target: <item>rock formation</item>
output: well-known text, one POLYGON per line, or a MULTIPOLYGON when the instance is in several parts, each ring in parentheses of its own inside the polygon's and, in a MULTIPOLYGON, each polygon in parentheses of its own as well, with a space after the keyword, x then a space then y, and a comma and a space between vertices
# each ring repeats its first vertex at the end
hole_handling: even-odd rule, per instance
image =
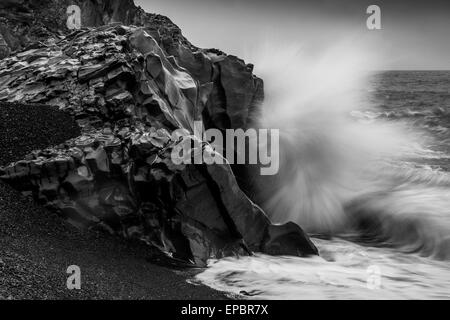
POLYGON ((202 84, 212 82, 213 86, 212 92, 205 109, 204 120, 206 128, 215 127, 223 129, 230 128, 248 127, 254 124, 258 116, 258 105, 263 99, 263 81, 252 74, 252 65, 246 64, 236 57, 225 55, 218 49, 200 50, 191 44, 182 34, 180 29, 169 19, 161 15, 148 13, 136 6, 132 0, 5 0, 0 3, 0 58, 5 57, 11 53, 23 49, 40 41, 46 42, 52 39, 57 42, 71 31, 66 26, 68 16, 67 7, 77 5, 81 11, 81 27, 97 27, 119 22, 125 25, 131 25, 142 26, 148 34, 154 38, 167 55, 175 57, 178 65, 188 70, 194 79, 202 84))
POLYGON ((295 224, 273 225, 262 210, 240 190, 229 164, 198 164, 174 165, 171 156, 172 149, 182 143, 190 142, 192 154, 200 152, 221 157, 211 146, 194 135, 193 124, 195 120, 202 120, 206 128, 246 128, 254 125, 259 113, 258 107, 263 97, 263 82, 252 74, 252 66, 237 58, 213 49, 207 50, 196 48, 183 37, 180 30, 167 18, 146 13, 129 1, 39 1, 9 0, 0 5, 8 10, 9 17, 2 21, 0 30, 5 40, 4 51, 9 56, 0 61, 0 101, 54 105, 74 116, 82 130, 82 135, 61 145, 33 152, 24 159, 0 169, 1 178, 80 227, 97 228, 128 238, 137 238, 166 252, 175 258, 201 265, 209 258, 255 251, 277 254, 305 255, 317 254, 317 250, 304 232, 295 224), (57 16, 71 4, 79 5, 83 14, 81 18, 83 29, 71 31, 64 27, 64 19, 25 21, 28 15, 57 16), (11 28, 11 22, 23 18, 17 28, 11 28))

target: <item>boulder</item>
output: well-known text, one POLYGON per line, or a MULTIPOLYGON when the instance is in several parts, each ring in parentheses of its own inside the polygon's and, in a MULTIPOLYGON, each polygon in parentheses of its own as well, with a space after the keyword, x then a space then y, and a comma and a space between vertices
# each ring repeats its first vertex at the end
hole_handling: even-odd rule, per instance
MULTIPOLYGON (((229 164, 223 159, 223 164, 180 164, 174 161, 172 151, 186 141, 191 143, 190 154, 202 153, 207 156, 222 157, 205 142, 194 136, 194 121, 203 121, 206 127, 225 128, 248 128, 257 120, 258 104, 263 96, 263 82, 252 74, 252 66, 237 58, 218 51, 195 48, 183 38, 178 28, 162 16, 148 15, 128 5, 131 1, 122 2, 110 1, 111 10, 101 23, 96 16, 84 17, 97 28, 84 28, 58 37, 58 41, 50 37, 0 61, 0 101, 56 105, 73 116, 81 127, 82 135, 64 144, 34 151, 25 158, 0 169, 1 178, 37 200, 81 228, 97 228, 126 238, 139 239, 162 250, 172 257, 201 266, 211 257, 217 258, 232 254, 250 254, 255 251, 277 254, 307 255, 317 254, 317 250, 304 232, 294 224, 275 226, 261 209, 249 199, 239 187, 229 164), (124 20, 138 21, 142 27, 103 23, 124 20), (123 12, 136 13, 133 19, 123 12)), ((32 2, 23 1, 29 10, 37 10, 32 2)), ((95 2, 83 1, 84 6, 95 2)), ((54 3, 49 0, 43 6, 54 3)))

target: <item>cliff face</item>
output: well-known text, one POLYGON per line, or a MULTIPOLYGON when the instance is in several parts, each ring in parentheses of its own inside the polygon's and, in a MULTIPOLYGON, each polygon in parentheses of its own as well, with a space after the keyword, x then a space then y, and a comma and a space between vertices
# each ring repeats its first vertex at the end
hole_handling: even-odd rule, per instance
POLYGON ((66 34, 71 31, 67 27, 67 22, 76 5, 79 9, 81 27, 97 27, 111 23, 118 22, 128 25, 148 26, 152 28, 158 29, 163 26, 165 33, 186 43, 189 43, 181 35, 180 29, 167 18, 161 15, 145 13, 140 7, 135 7, 133 0, 4 0, 0 3, 1 17, 1 33, 13 51, 26 46, 29 42, 47 38, 49 36, 60 36, 66 34))
POLYGON ((229 128, 245 128, 253 125, 257 119, 259 114, 258 106, 264 97, 262 80, 256 77, 252 73, 253 66, 248 64, 234 56, 228 56, 216 49, 202 50, 192 45, 182 34, 180 29, 169 19, 163 16, 144 12, 141 8, 135 6, 132 0, 7 0, 0 3, 0 58, 5 57, 18 50, 22 50, 38 41, 47 41, 52 38, 56 42, 72 32, 67 26, 67 20, 71 12, 70 6, 77 5, 80 9, 81 27, 96 27, 118 22, 123 24, 140 26, 157 41, 167 56, 173 56, 179 66, 187 69, 194 79, 202 84, 212 82, 213 88, 205 109, 204 120, 206 127, 229 128))
POLYGON ((242 252, 259 251, 276 254, 317 255, 317 250, 297 225, 273 226, 262 210, 250 201, 240 189, 228 164, 197 164, 175 165, 170 152, 182 143, 189 143, 192 154, 203 152, 208 156, 221 157, 210 146, 193 135, 194 120, 202 120, 207 128, 247 128, 257 121, 259 103, 263 96, 262 81, 252 74, 252 66, 239 59, 216 50, 205 50, 194 47, 183 37, 178 27, 165 17, 145 13, 130 1, 38 1, 8 1, 2 3, 2 35, 10 56, 0 61, 0 101, 56 105, 69 113, 78 121, 83 133, 80 137, 68 141, 63 145, 35 151, 23 160, 2 168, 0 174, 3 179, 81 227, 98 228, 129 238, 138 238, 180 259, 204 266, 207 258, 242 252), (57 15, 73 4, 79 5, 82 13, 81 26, 96 26, 69 31, 64 25, 64 19, 52 21, 36 17, 57 15), (23 35, 19 44, 9 41, 11 34, 23 35), (12 28, 12 21, 21 17, 22 23, 12 28), (175 129, 182 129, 183 134, 173 135, 175 129), (24 18, 31 14, 35 19, 28 21, 24 18))

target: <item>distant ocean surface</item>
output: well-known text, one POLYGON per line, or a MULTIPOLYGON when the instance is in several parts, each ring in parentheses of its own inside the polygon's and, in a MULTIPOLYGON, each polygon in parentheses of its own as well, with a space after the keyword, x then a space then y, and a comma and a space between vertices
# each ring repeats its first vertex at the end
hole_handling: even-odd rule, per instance
POLYGON ((253 257, 233 257, 210 261, 208 269, 197 276, 195 280, 217 289, 246 297, 266 299, 450 299, 450 175, 450 71, 389 71, 371 75, 368 87, 364 89, 362 107, 351 112, 350 116, 356 121, 369 125, 381 121, 399 124, 423 138, 415 151, 384 174, 391 179, 381 191, 368 193, 357 199, 350 211, 367 217, 368 227, 363 230, 349 231, 345 233, 316 235, 312 239, 320 251, 320 257, 307 258, 285 257, 275 257, 259 254, 253 257))
POLYGON ((416 130, 422 130, 429 134, 435 140, 430 142, 428 146, 430 151, 435 151, 434 156, 432 152, 425 158, 416 160, 437 170, 450 170, 450 71, 389 71, 372 75, 366 103, 369 110, 362 116, 368 119, 387 119, 393 121, 405 121, 416 130))

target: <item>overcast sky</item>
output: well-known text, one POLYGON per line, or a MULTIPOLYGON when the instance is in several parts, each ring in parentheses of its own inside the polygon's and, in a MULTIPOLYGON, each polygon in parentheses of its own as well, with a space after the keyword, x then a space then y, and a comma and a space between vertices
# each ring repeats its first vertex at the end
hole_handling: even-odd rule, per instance
POLYGON ((218 48, 228 53, 247 58, 249 51, 255 50, 260 42, 268 42, 281 47, 287 43, 299 43, 313 53, 318 50, 326 50, 327 46, 337 41, 350 39, 356 45, 365 46, 376 53, 380 61, 379 68, 384 69, 450 69, 450 0, 430 0, 426 1, 406 0, 281 0, 135 0, 136 4, 141 6, 148 12, 159 13, 167 16, 182 29, 184 35, 195 45, 206 48, 218 48), (373 3, 381 7, 382 30, 368 30, 366 26, 366 8, 373 3))

